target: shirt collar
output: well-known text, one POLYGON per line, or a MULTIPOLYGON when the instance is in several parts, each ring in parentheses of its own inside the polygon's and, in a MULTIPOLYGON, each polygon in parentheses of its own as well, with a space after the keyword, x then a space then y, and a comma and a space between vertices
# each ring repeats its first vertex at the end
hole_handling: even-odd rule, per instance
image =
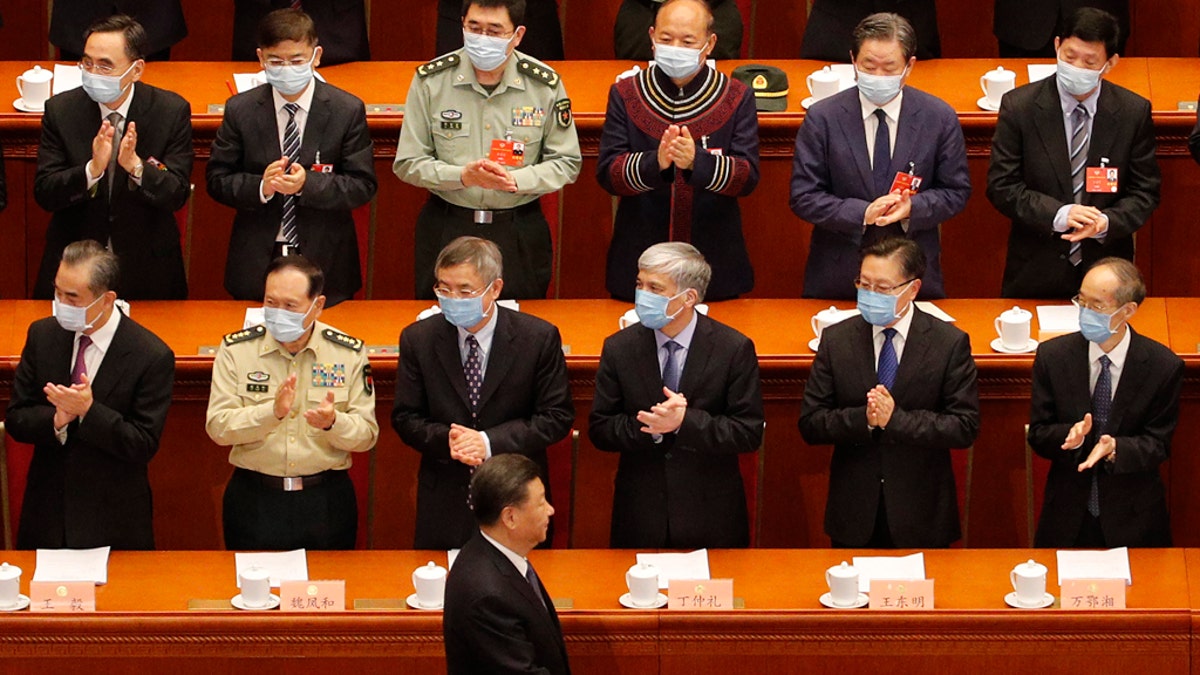
MULTIPOLYGON (((311 109, 312 102, 314 96, 316 79, 314 75, 309 84, 294 103, 307 114, 311 109)), ((285 104, 289 102, 273 87, 271 87, 273 103, 276 114, 283 110, 285 104)))
MULTIPOLYGON (((907 341, 907 336, 910 330, 914 314, 918 311, 914 300, 908 310, 904 315, 896 324, 892 326, 903 340, 907 341)), ((873 337, 877 337, 888 327, 873 326, 873 337)))
POLYGON ((528 563, 526 559, 502 544, 482 530, 480 530, 481 535, 492 545, 508 558, 516 568, 522 577, 526 576, 528 567, 528 563))
MULTIPOLYGON (((93 345, 99 348, 101 352, 107 352, 116 331, 121 315, 119 308, 114 307, 108 321, 104 325, 99 327, 89 336, 93 345)), ((76 336, 76 342, 82 333, 77 331, 76 336)))
POLYGON ((466 329, 461 327, 457 327, 458 339, 460 348, 465 346, 466 340, 469 335, 474 335, 481 348, 488 352, 487 346, 491 343, 495 331, 500 307, 498 303, 493 303, 492 312, 483 327, 476 332, 472 333, 466 329))
MULTIPOLYGON (((1132 329, 1126 326, 1125 335, 1118 343, 1107 355, 1114 366, 1118 369, 1123 368, 1131 341, 1132 329)), ((1089 341, 1089 364, 1098 361, 1101 355, 1106 354, 1099 344, 1089 341)))
POLYGON ((866 99, 863 94, 859 91, 859 97, 862 110, 863 118, 865 120, 873 115, 876 109, 883 109, 887 117, 894 122, 898 122, 904 91, 903 86, 897 96, 883 106, 878 106, 866 99))
POLYGON ((518 73, 518 61, 525 56, 515 48, 505 63, 503 74, 495 89, 489 94, 477 80, 474 67, 464 48, 458 50, 459 62, 455 69, 453 81, 453 86, 467 86, 475 88, 486 96, 499 94, 509 87, 524 90, 525 78, 518 73))
POLYGON ((657 88, 662 94, 673 100, 683 100, 695 95, 701 88, 706 86, 714 76, 714 69, 703 63, 700 68, 685 85, 681 88, 659 67, 652 61, 649 66, 657 88))
POLYGON ((1072 114, 1075 109, 1078 105, 1082 104, 1087 111, 1090 117, 1094 119, 1096 114, 1098 97, 1103 86, 1103 79, 1094 91, 1082 101, 1080 101, 1066 91, 1056 77, 1056 87, 1064 114, 1068 116, 1072 114))
POLYGON ((115 112, 120 114, 123 120, 127 120, 130 107, 135 94, 136 81, 130 84, 129 92, 122 104, 115 109, 111 109, 105 104, 98 104, 102 121, 108 117, 111 113, 115 112))
POLYGON ((265 338, 262 342, 260 349, 260 355, 264 355, 270 352, 275 351, 289 359, 298 358, 305 350, 312 350, 315 356, 316 351, 313 345, 315 339, 327 326, 319 321, 315 321, 311 327, 311 332, 305 346, 294 355, 289 352, 284 345, 276 340, 271 334, 269 330, 266 331, 265 338))
POLYGON ((693 306, 693 315, 691 321, 673 338, 668 336, 660 330, 655 330, 654 332, 658 349, 662 349, 667 342, 672 340, 686 349, 690 349, 690 343, 693 337, 698 320, 698 313, 693 306))

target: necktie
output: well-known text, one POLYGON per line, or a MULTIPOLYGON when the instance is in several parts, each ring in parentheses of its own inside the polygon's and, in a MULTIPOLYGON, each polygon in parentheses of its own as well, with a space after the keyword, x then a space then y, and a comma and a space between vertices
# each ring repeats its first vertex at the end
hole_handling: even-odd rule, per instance
POLYGON ((81 384, 83 376, 87 374, 87 369, 85 359, 85 353, 87 349, 92 343, 91 338, 86 334, 80 336, 78 343, 78 348, 73 370, 72 368, 71 379, 72 384, 81 384))
POLYGON ((525 577, 532 587, 536 596, 539 600, 544 608, 548 610, 546 603, 542 584, 531 563, 528 562, 525 577))
MULTIPOLYGON (((1072 112, 1072 137, 1070 147, 1070 162, 1072 173, 1073 199, 1076 204, 1081 204, 1086 173, 1085 169, 1090 145, 1090 132, 1088 126, 1088 110, 1080 103, 1072 112)), ((1081 248, 1083 242, 1072 242, 1068 258, 1072 265, 1079 265, 1082 259, 1081 248)))
POLYGON ((482 372, 480 348, 475 335, 468 335, 466 341, 468 348, 468 353, 464 368, 467 384, 469 400, 473 423, 477 418, 482 382, 482 372))
POLYGON ((108 182, 107 190, 110 200, 116 177, 116 169, 118 165, 118 158, 121 139, 123 135, 122 122, 123 118, 121 114, 114 111, 107 116, 106 118, 112 126, 114 130, 111 155, 106 171, 108 182))
POLYGON ((293 9, 298 9, 296 10, 302 9, 302 0, 290 0, 290 8, 293 9))
MULTIPOLYGON (((300 135, 294 118, 300 107, 294 103, 286 103, 283 108, 289 115, 285 130, 283 145, 283 152, 293 163, 297 160, 300 147, 300 135)), ((281 228, 285 240, 292 245, 298 245, 298 241, 296 221, 296 199, 294 195, 285 195, 283 205, 281 228)))
POLYGON ((893 338, 897 334, 897 330, 889 327, 883 330, 885 340, 880 351, 877 369, 878 382, 883 385, 890 391, 894 385, 898 366, 897 356, 893 342, 893 338))
POLYGON ((887 193, 892 184, 889 175, 891 161, 890 138, 886 114, 882 108, 877 108, 874 113, 878 121, 875 137, 872 164, 872 173, 876 194, 880 196, 887 193))
POLYGON ((667 357, 664 363, 662 377, 664 386, 674 392, 678 392, 679 388, 681 374, 678 353, 684 347, 673 340, 669 340, 664 346, 667 350, 667 357))
MULTIPOLYGON (((1094 437, 1098 439, 1102 434, 1106 433, 1111 409, 1112 385, 1110 367, 1111 361, 1107 355, 1103 355, 1099 358, 1100 370, 1093 390, 1092 401, 1092 409, 1094 437)), ((1099 467, 1092 469, 1092 477, 1091 488, 1087 507, 1090 514, 1095 517, 1099 517, 1100 509, 1098 490, 1098 479, 1099 467)))

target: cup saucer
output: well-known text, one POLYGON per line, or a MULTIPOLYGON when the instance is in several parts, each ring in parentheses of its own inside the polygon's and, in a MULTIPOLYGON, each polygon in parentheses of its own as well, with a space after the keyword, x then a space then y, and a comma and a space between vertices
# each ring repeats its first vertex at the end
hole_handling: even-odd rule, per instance
POLYGON ((230 602, 237 609, 248 611, 263 611, 276 609, 280 604, 280 597, 274 594, 269 594, 268 601, 264 606, 258 607, 250 606, 245 603, 242 594, 239 593, 232 598, 230 602))
POLYGON ((801 102, 801 106, 806 109, 810 108, 816 101, 815 97, 810 96, 805 98, 801 102))
POLYGON ((11 612, 23 610, 29 607, 31 603, 30 597, 19 593, 15 604, 8 606, 0 606, 0 612, 11 612))
POLYGON ((1008 354, 1022 354, 1036 351, 1039 343, 1036 339, 1030 338, 1025 347, 1021 349, 1011 349, 1003 345, 1001 338, 997 337, 991 341, 990 346, 995 351, 1008 354))
POLYGON ((439 611, 443 609, 443 602, 435 606, 424 606, 419 603, 417 593, 412 593, 406 599, 406 604, 412 609, 427 611, 439 611))
POLYGON ((17 110, 29 113, 44 113, 44 106, 35 107, 25 103, 25 102, 22 96, 13 102, 13 107, 17 110))
POLYGON ((807 344, 810 350, 814 352, 818 351, 820 339, 818 338, 812 338, 807 344))
POLYGON ((867 594, 863 593, 859 593, 854 603, 850 605, 839 605, 834 603, 832 599, 831 593, 827 592, 820 596, 819 601, 823 606, 833 609, 856 609, 866 606, 869 602, 869 598, 867 594))
POLYGON ((995 106, 991 104, 988 100, 986 96, 984 96, 977 100, 977 106, 982 109, 987 111, 996 112, 999 110, 999 106, 995 106))
POLYGON ((631 594, 627 592, 620 596, 619 603, 626 608, 635 609, 657 609, 666 605, 668 601, 668 597, 662 593, 658 593, 653 604, 645 606, 634 604, 632 600, 631 594))
POLYGON ((1033 604, 1027 604, 1021 603, 1018 599, 1017 593, 1014 591, 1005 595, 1004 599, 1006 604, 1011 607, 1021 609, 1039 609, 1051 606, 1055 600, 1054 596, 1048 592, 1044 593, 1041 602, 1033 604))

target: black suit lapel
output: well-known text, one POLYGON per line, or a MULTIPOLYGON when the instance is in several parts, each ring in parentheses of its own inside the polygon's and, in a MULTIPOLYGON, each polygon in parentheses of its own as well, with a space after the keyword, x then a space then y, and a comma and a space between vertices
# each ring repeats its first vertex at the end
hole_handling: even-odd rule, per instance
POLYGON ((424 319, 430 321, 439 321, 442 325, 438 326, 434 340, 433 348, 437 358, 442 367, 446 377, 469 412, 470 406, 465 377, 458 340, 457 328, 451 324, 442 316, 424 319))
POLYGON ((1070 197, 1073 193, 1071 182, 1071 171, 1062 105, 1058 95, 1058 90, 1053 77, 1045 79, 1040 92, 1035 99, 1036 108, 1034 112, 1037 120, 1036 129, 1043 148, 1045 159, 1050 163, 1052 172, 1058 179, 1060 192, 1059 196, 1070 197))
POLYGON ((642 382, 645 398, 641 399, 645 404, 647 408, 666 399, 662 391, 663 385, 662 374, 658 356, 658 348, 654 330, 639 324, 625 330, 635 330, 639 333, 634 352, 630 356, 642 382))
POLYGON ((129 319, 122 315, 108 349, 105 354, 99 370, 91 380, 92 391, 94 400, 102 402, 109 400, 111 393, 126 371, 120 366, 135 350, 129 326, 129 319))
POLYGON ((559 627, 556 614, 553 609, 553 603, 547 592, 540 597, 528 580, 520 574, 512 562, 503 553, 487 540, 480 542, 487 547, 491 556, 491 562, 497 569, 511 589, 524 598, 530 605, 535 615, 544 617, 555 629, 555 634, 559 633, 559 627))
POLYGON ((490 398, 499 388, 516 357, 516 347, 513 343, 516 337, 512 324, 512 317, 507 314, 508 310, 501 309, 499 305, 494 305, 499 313, 488 359, 482 390, 480 394, 479 409, 482 411, 490 398))
POLYGON ((1057 369, 1058 376, 1062 378, 1064 385, 1064 401, 1069 402, 1071 408, 1066 411, 1071 423, 1082 420, 1085 413, 1090 412, 1092 407, 1091 400, 1090 367, 1089 342, 1077 333, 1071 337, 1070 352, 1068 358, 1057 369))
POLYGON ((913 315, 908 334, 904 342, 903 355, 898 365, 896 379, 893 386, 893 396, 901 400, 903 393, 917 387, 921 386, 931 340, 928 334, 930 330, 932 321, 937 320, 920 311, 914 303, 911 309, 913 315))
MULTIPOLYGON (((313 85, 315 87, 313 99, 308 112, 300 148, 298 161, 305 167, 315 162, 315 158, 321 142, 325 135, 325 130, 331 117, 330 109, 331 105, 327 90, 324 84, 314 80, 313 85)), ((327 162, 333 159, 326 157, 327 162)))
POLYGON ((860 384, 859 389, 864 394, 878 383, 876 364, 873 326, 859 316, 847 320, 856 322, 852 338, 854 342, 852 353, 862 357, 855 359, 856 367, 855 376, 860 384))
POLYGON ((71 375, 73 367, 72 356, 74 349, 74 333, 60 328, 55 328, 48 337, 49 347, 44 358, 48 359, 47 368, 49 375, 49 381, 58 384, 69 386, 71 382, 71 375))
MULTIPOLYGON (((1111 99, 1113 95, 1111 87, 1102 87, 1097 102, 1096 113, 1093 121, 1087 162, 1085 167, 1096 167, 1101 165, 1101 159, 1110 159, 1113 154, 1113 142, 1118 135, 1116 131, 1121 124, 1115 109, 1116 105, 1111 99)), ((1092 193, 1088 193, 1085 186, 1083 197, 1083 203, 1091 203, 1092 193)))
POLYGON ((705 375, 712 352, 712 324, 705 316, 699 315, 690 345, 688 349, 683 371, 680 378, 680 391, 685 392, 695 392, 705 381, 705 375))
MULTIPOLYGON (((1131 335, 1131 340, 1110 409, 1110 418, 1106 432, 1113 436, 1120 432, 1123 414, 1126 410, 1136 406, 1136 402, 1142 399, 1149 357, 1149 352, 1145 349, 1141 337, 1135 333, 1131 335)), ((1132 326, 1128 330, 1133 331, 1132 326)))
POLYGON ((891 173, 906 173, 910 170, 909 163, 915 155, 914 147, 920 137, 921 127, 921 109, 910 97, 908 103, 902 102, 892 154, 891 173))
POLYGON ((857 94, 852 97, 847 97, 843 107, 843 115, 839 116, 839 125, 841 129, 845 146, 849 148, 854 158, 854 163, 858 167, 863 195, 872 195, 875 191, 871 168, 871 164, 866 143, 865 126, 862 119, 862 106, 857 94))

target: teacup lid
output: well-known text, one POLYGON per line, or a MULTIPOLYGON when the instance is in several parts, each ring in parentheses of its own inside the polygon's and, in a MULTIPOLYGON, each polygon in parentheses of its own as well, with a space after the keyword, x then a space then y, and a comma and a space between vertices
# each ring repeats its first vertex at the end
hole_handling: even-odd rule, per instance
POLYGON ((1021 322, 1033 317, 1029 311, 1023 309, 1018 306, 1014 306, 1013 308, 1005 311, 1000 314, 1000 318, 1004 321, 1021 322))
POLYGON ((849 577, 858 575, 857 569, 845 561, 843 561, 839 564, 828 569, 828 573, 832 576, 839 577, 849 577))
POLYGON ((242 570, 241 575, 242 577, 252 579, 264 579, 269 577, 269 571, 264 567, 257 565, 250 565, 242 570))
POLYGON ((1016 75, 1015 71, 1007 70, 1002 67, 1004 66, 999 66, 995 69, 987 72, 984 76, 985 78, 993 80, 1002 80, 1015 79, 1016 75))
POLYGON ((659 574, 659 570, 655 565, 647 563, 639 563, 630 567, 628 571, 629 574, 636 578, 646 578, 657 577, 659 574))
POLYGON ((41 68, 39 64, 30 69, 25 71, 21 76, 23 80, 34 83, 49 82, 54 74, 49 70, 41 68))
POLYGON ((826 66, 821 69, 812 72, 811 76, 814 80, 831 82, 841 79, 829 66, 826 66))
POLYGON ((446 575, 447 570, 431 560, 424 566, 418 567, 414 572, 415 575, 423 579, 437 579, 446 575))
POLYGON ((1047 568, 1043 565, 1031 559, 1026 562, 1017 565, 1014 571, 1015 571, 1019 574, 1037 576, 1047 572, 1047 568))
POLYGON ((4 562, 5 563, 0 564, 0 580, 11 580, 17 578, 19 578, 22 572, 21 568, 4 562))
POLYGON ((829 318, 838 316, 842 312, 834 306, 831 306, 826 309, 821 310, 817 313, 817 317, 822 318, 830 317, 829 318))

